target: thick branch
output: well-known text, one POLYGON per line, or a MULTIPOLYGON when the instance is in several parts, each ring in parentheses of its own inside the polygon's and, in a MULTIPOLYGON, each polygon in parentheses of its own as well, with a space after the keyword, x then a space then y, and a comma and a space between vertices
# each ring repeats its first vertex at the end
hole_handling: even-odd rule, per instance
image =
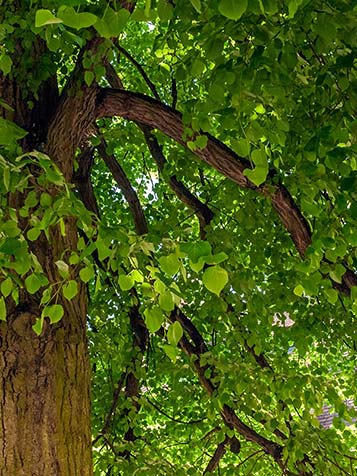
MULTIPOLYGON (((205 134, 207 138, 207 146, 202 149, 196 149, 194 152, 196 156, 236 183, 242 188, 256 190, 270 199, 283 224, 291 236, 300 255, 304 256, 307 248, 311 243, 311 232, 309 226, 289 192, 283 185, 265 184, 259 187, 255 186, 244 174, 244 169, 251 169, 251 164, 244 158, 237 155, 224 144, 208 134, 205 134)), ((96 113, 97 118, 101 117, 118 115, 128 120, 143 124, 152 129, 158 129, 182 145, 188 147, 185 138, 185 128, 182 121, 182 115, 170 107, 144 95, 123 90, 115 89, 103 89, 99 92, 96 113)), ((352 286, 357 285, 357 278, 353 272, 347 270, 344 276, 340 291, 347 293, 352 286)))
MULTIPOLYGON (((271 198, 273 205, 285 226, 290 233, 300 254, 303 255, 311 242, 311 234, 307 223, 299 211, 291 196, 285 188, 274 185, 256 187, 244 174, 244 170, 252 168, 250 164, 245 158, 240 157, 225 145, 210 135, 206 134, 208 140, 206 148, 194 150, 195 155, 243 188, 256 190, 271 198)), ((124 118, 144 124, 149 127, 158 129, 182 145, 188 147, 184 138, 185 130, 180 113, 165 105, 153 99, 140 94, 121 90, 106 89, 101 92, 98 100, 97 117, 119 115, 124 118)))

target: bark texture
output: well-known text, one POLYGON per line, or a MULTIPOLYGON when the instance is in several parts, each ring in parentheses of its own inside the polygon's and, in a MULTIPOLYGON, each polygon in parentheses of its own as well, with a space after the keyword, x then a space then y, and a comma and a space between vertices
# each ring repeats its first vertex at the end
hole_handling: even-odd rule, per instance
MULTIPOLYGON (((71 273, 70 279, 78 280, 79 293, 70 301, 58 297, 58 303, 63 305, 64 315, 59 323, 50 326, 46 321, 42 333, 38 338, 31 327, 41 314, 41 291, 31 295, 21 288, 18 304, 7 298, 7 321, 0 324, 0 476, 92 476, 90 397, 90 370, 86 336, 87 297, 85 288, 78 278, 78 269, 71 273)), ((15 111, 9 118, 30 131, 22 143, 23 152, 35 149, 45 150, 58 166, 68 182, 73 181, 73 166, 76 149, 93 120, 97 87, 74 90, 82 71, 80 67, 75 69, 72 80, 59 97, 56 81, 52 78, 44 83, 33 111, 26 110, 26 102, 21 101, 21 85, 0 77, 0 96, 5 98, 15 111)), ((49 229, 50 240, 42 233, 36 242, 28 242, 29 250, 35 255, 50 283, 56 291, 60 278, 55 262, 60 259, 67 262, 70 252, 77 249, 77 225, 74 217, 64 217, 65 233, 61 232, 56 224, 49 229)), ((8 206, 18 210, 23 204, 27 194, 13 193, 8 196, 8 206)), ((26 219, 19 217, 19 226, 24 231, 27 225, 26 219)), ((53 196, 58 192, 52 185, 46 191, 53 196)), ((96 47, 92 42, 88 46, 96 47)))
POLYGON ((41 476, 45 475, 68 476, 87 476, 91 474, 90 401, 89 395, 90 379, 84 321, 85 313, 85 300, 83 292, 67 311, 64 320, 58 325, 48 326, 40 337, 36 336, 31 327, 36 316, 31 312, 15 313, 8 317, 7 323, 1 323, 1 342, 0 363, 1 373, 0 400, 1 443, 0 476, 41 476))

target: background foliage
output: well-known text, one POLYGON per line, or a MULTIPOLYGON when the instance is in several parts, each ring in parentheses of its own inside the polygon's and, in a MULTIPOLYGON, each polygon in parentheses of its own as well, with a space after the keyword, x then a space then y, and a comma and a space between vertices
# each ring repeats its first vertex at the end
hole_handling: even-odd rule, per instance
MULTIPOLYGON (((1 8, 0 68, 5 76, 20 79, 29 95, 23 98, 30 109, 43 82, 55 73, 62 89, 72 75, 82 47, 95 35, 104 38, 97 53, 83 53, 84 84, 117 87, 147 95, 182 112, 186 148, 159 132, 119 117, 101 119, 77 152, 78 183, 69 185, 37 144, 36 151, 23 157, 20 145, 27 132, 4 117, 0 123, 2 209, 0 244, 1 286, 0 319, 6 319, 5 299, 11 295, 15 302, 23 285, 31 294, 41 290, 43 310, 33 329, 40 334, 45 318, 57 323, 63 312, 56 296, 72 299, 77 293, 77 282, 71 278, 71 267, 80 267, 80 277, 88 286, 89 303, 88 329, 93 372, 93 444, 96 475, 200 475, 215 460, 220 475, 280 475, 277 462, 221 418, 225 404, 234 410, 241 420, 264 437, 283 446, 284 474, 292 474, 303 463, 317 475, 356 474, 355 428, 344 424, 357 414, 343 402, 356 398, 355 374, 357 287, 343 287, 346 269, 356 272, 357 223, 356 94, 357 9, 351 1, 265 0, 157 0, 138 1, 131 15, 124 2, 69 0, 31 0, 1 8), (69 259, 56 262, 63 280, 51 286, 27 244, 69 215, 78 217, 79 245, 69 259), (196 151, 206 149, 208 132, 250 164, 244 173, 255 187, 243 189, 197 157, 196 151), (269 189, 283 184, 294 198, 311 231, 311 245, 301 254, 272 206, 269 189), (89 149, 92 157, 91 176, 97 209, 85 210, 80 189, 82 155, 89 149), (4 206, 7 193, 21 189, 28 194, 19 216, 28 218, 27 230, 17 227, 19 215, 4 206), (337 415, 330 429, 322 429, 316 418, 327 404, 337 415), (39 36, 46 46, 34 63, 33 43, 39 36), (163 161, 159 165, 148 145, 148 137, 158 146, 163 161), (133 219, 133 201, 143 212, 142 218, 133 219), (25 55, 16 58, 15 44, 20 40, 25 55), (113 161, 121 166, 121 174, 113 172, 113 161), (54 197, 46 192, 53 186, 59 191, 54 197), (227 450, 220 460, 216 452, 227 450)), ((4 99, 1 108, 11 109, 4 99)))

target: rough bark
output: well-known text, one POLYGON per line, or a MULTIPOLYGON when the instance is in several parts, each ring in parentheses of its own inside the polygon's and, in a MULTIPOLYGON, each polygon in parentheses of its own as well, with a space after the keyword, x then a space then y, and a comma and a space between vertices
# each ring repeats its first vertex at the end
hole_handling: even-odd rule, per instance
MULTIPOLYGON (((41 314, 41 293, 29 294, 22 288, 17 306, 9 297, 7 301, 7 321, 0 325, 0 476, 92 476, 90 401, 90 370, 86 336, 87 297, 85 287, 78 281, 79 293, 70 301, 59 298, 58 303, 63 305, 64 315, 59 323, 50 326, 46 321, 42 333, 38 338, 31 327, 41 314)), ((21 85, 0 78, 0 95, 6 98, 15 111, 10 118, 20 125, 33 125, 22 144, 24 152, 36 147, 46 151, 59 167, 68 182, 72 180, 75 152, 93 119, 96 96, 96 86, 82 91, 74 91, 75 81, 69 84, 57 102, 56 85, 53 79, 45 83, 41 97, 34 109, 38 115, 38 122, 32 122, 32 114, 20 100, 21 85)), ((77 250, 77 227, 75 217, 66 217, 64 234, 55 226, 50 228, 50 241, 42 233, 36 242, 29 242, 29 248, 36 256, 50 283, 55 286, 61 280, 54 262, 59 259, 67 260, 71 250, 77 250)), ((9 195, 9 206, 18 210, 22 205, 26 194, 16 194, 9 195)), ((21 218, 18 225, 24 230, 27 224, 21 218)), ((53 196, 57 191, 52 187, 46 191, 53 196)), ((78 279, 77 271, 70 274, 72 279, 78 279)), ((73 79, 78 80, 78 75, 76 71, 73 79)))
POLYGON ((31 327, 36 316, 33 312, 16 312, 8 317, 7 323, 1 323, 1 341, 0 364, 1 371, 0 402, 1 441, 0 476, 41 476, 45 475, 68 476, 91 475, 90 402, 89 392, 90 386, 90 378, 85 331, 85 296, 83 292, 71 305, 71 309, 67 309, 66 315, 59 325, 47 326, 40 337, 36 336, 31 327))

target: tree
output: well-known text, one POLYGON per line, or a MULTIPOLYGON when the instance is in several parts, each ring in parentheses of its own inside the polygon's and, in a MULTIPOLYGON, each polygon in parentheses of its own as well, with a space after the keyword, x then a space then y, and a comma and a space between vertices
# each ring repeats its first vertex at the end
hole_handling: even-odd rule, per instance
POLYGON ((0 92, 1 201, 0 254, 1 385, 0 390, 1 440, 0 476, 29 475, 91 476, 93 472, 97 475, 223 474, 296 475, 357 474, 353 428, 354 406, 344 403, 356 399, 355 370, 357 293, 356 110, 357 11, 350 1, 266 0, 158 0, 109 2, 102 0, 11 0, 1 5, 0 92), (327 404, 338 414, 331 429, 322 430, 317 418, 327 404))

